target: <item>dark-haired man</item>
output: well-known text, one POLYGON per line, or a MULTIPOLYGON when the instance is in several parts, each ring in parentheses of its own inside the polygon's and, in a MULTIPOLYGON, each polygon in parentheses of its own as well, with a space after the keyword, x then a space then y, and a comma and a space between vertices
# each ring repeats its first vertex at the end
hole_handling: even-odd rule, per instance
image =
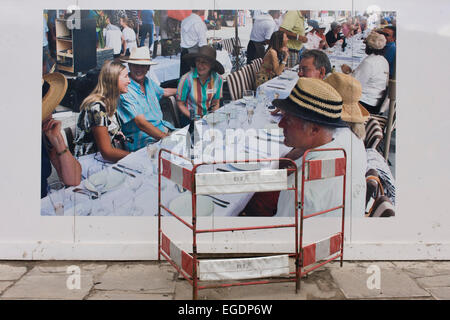
POLYGON ((382 33, 385 37, 386 39, 386 43, 384 56, 388 62, 389 64, 389 75, 390 79, 395 78, 395 72, 396 50, 396 27, 394 26, 388 26, 382 29, 382 33))

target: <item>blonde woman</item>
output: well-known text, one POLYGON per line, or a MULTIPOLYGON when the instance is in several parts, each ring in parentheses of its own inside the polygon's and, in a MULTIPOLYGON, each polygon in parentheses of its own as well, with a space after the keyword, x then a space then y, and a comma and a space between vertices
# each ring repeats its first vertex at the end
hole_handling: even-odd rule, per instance
POLYGON ((75 145, 75 156, 81 156, 93 153, 99 151, 104 159, 111 162, 116 162, 130 153, 120 148, 123 145, 125 138, 121 130, 116 111, 119 95, 128 92, 128 85, 130 82, 127 69, 120 62, 106 61, 101 70, 97 85, 93 91, 83 102, 80 108, 80 112, 77 123, 75 145))

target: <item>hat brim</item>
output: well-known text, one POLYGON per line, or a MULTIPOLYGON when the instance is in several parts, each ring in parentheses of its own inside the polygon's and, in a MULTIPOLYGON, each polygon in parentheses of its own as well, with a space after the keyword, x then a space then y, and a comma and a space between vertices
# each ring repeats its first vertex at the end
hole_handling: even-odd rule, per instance
POLYGON ((64 97, 67 90, 68 85, 67 80, 61 73, 55 72, 56 73, 44 74, 43 80, 48 83, 49 87, 48 91, 42 99, 42 120, 43 120, 50 116, 55 109, 64 97))
POLYGON ((343 106, 343 110, 341 115, 341 119, 344 121, 354 123, 363 123, 367 121, 370 115, 370 113, 359 103, 354 104, 350 105, 344 103, 343 106), (345 111, 348 110, 356 110, 360 111, 356 114, 351 114, 345 111))
POLYGON ((271 102, 276 107, 293 115, 303 119, 304 120, 318 124, 331 127, 348 127, 347 123, 340 118, 333 121, 328 118, 324 119, 319 115, 305 108, 303 108, 293 102, 288 98, 284 99, 276 99, 271 102))
POLYGON ((304 32, 307 33, 313 30, 313 27, 312 26, 308 26, 307 29, 306 27, 304 32))
POLYGON ((189 66, 195 66, 195 59, 198 58, 202 58, 206 59, 210 62, 212 66, 211 69, 215 71, 220 75, 224 74, 225 71, 223 65, 218 61, 206 55, 198 53, 189 53, 182 57, 189 66))
POLYGON ((140 60, 135 59, 121 58, 120 61, 123 62, 130 64, 145 65, 156 65, 157 63, 150 60, 144 60, 146 59, 140 60))

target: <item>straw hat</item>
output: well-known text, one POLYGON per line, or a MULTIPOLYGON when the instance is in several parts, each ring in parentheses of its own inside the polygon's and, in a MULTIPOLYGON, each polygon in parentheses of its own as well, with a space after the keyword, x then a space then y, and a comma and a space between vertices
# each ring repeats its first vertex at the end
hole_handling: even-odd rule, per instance
POLYGON ((128 64, 149 65, 153 65, 158 64, 152 61, 151 60, 150 55, 149 48, 144 46, 145 47, 136 47, 132 49, 131 50, 130 56, 127 58, 119 59, 123 62, 130 63, 128 64))
POLYGON ((184 56, 183 59, 185 59, 186 63, 191 66, 195 66, 195 59, 200 57, 206 59, 210 62, 212 66, 211 69, 222 75, 224 72, 224 68, 222 64, 216 59, 216 51, 213 47, 206 45, 201 47, 200 47, 198 52, 196 53, 189 53, 184 56))
POLYGON ((343 102, 343 109, 341 117, 343 121, 354 123, 364 123, 369 117, 369 112, 358 102, 362 94, 362 89, 361 85, 359 81, 353 77, 344 73, 334 72, 324 80, 326 82, 332 86, 339 93, 342 98, 343 102))
POLYGON ((338 92, 330 85, 320 79, 300 77, 296 85, 291 92, 288 98, 284 99, 277 99, 272 102, 273 105, 293 115, 308 121, 332 127, 345 127, 348 125, 341 119, 342 107, 342 99, 338 92))
POLYGON ((67 79, 61 73, 55 72, 53 73, 45 74, 43 78, 42 85, 42 91, 43 95, 42 100, 42 120, 46 119, 53 111, 56 108, 63 98, 66 92, 67 88, 67 79))
POLYGON ((385 36, 374 31, 372 31, 367 37, 365 40, 367 46, 368 46, 373 49, 378 50, 382 49, 384 48, 386 44, 386 40, 385 36))

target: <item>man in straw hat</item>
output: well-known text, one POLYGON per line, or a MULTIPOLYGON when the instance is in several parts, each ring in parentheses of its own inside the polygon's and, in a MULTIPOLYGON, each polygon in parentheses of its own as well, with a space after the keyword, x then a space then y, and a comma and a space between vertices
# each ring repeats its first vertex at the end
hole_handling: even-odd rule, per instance
POLYGON ((63 98, 67 89, 67 81, 63 75, 59 73, 50 73, 43 76, 42 95, 42 134, 41 167, 41 198, 47 196, 47 178, 51 175, 52 165, 56 169, 58 176, 65 185, 76 185, 80 184, 81 178, 81 167, 79 163, 73 156, 66 145, 63 137, 61 133, 61 121, 53 119, 51 114, 63 98))
MULTIPOLYGON (((314 148, 344 148, 347 154, 347 168, 352 158, 352 149, 347 147, 340 141, 334 138, 337 128, 343 128, 347 125, 341 118, 343 101, 338 92, 323 80, 301 77, 287 99, 275 99, 272 103, 283 111, 283 116, 279 124, 283 131, 285 137, 284 144, 302 151, 299 157, 294 160, 299 168, 301 168, 302 156, 306 150, 314 148)), ((342 178, 338 177, 319 181, 308 182, 308 186, 305 190, 305 206, 306 214, 320 211, 337 206, 342 202, 342 178)), ((280 217, 287 216, 293 216, 294 212, 293 192, 288 191, 281 191, 279 196, 276 216, 280 217)), ((342 156, 342 152, 314 152, 308 154, 308 159, 327 159, 342 156)), ((364 172, 353 172, 354 178, 360 180, 364 183, 364 172)), ((347 187, 346 192, 346 200, 351 202, 352 187, 347 187)), ((328 216, 335 215, 341 211, 337 210, 326 214, 328 216)), ((356 196, 364 198, 364 193, 358 192, 356 196)), ((346 214, 350 213, 350 206, 346 206, 346 214)), ((354 160, 364 162, 363 158, 354 160)), ((353 163, 350 168, 346 171, 353 170, 353 163)), ((347 182, 351 180, 347 175, 347 182)), ((360 214, 364 216, 364 209, 360 214)), ((355 216, 360 213, 354 211, 355 216)))
POLYGON ((120 61, 127 62, 130 70, 129 76, 131 81, 128 87, 128 92, 120 96, 117 112, 123 124, 122 131, 131 142, 127 142, 127 148, 131 151, 135 151, 147 145, 147 143, 154 142, 168 135, 170 130, 174 130, 173 125, 163 119, 163 115, 159 101, 163 97, 175 95, 177 89, 173 88, 162 88, 155 82, 146 76, 151 66, 155 64, 150 58, 149 47, 139 47, 132 50, 129 57, 120 61))

